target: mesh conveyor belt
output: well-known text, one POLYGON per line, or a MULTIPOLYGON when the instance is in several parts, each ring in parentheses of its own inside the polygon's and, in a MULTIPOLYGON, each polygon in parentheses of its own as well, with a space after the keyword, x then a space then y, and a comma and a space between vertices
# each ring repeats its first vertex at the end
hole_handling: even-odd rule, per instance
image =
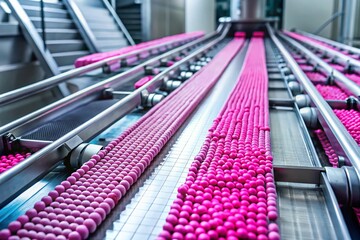
POLYGON ((282 239, 309 239, 307 240, 316 239, 337 239, 336 236, 329 212, 326 206, 324 196, 321 189, 314 186, 307 186, 298 184, 288 185, 277 184, 278 203, 280 215, 279 224, 280 226, 282 239))
POLYGON ((235 83, 246 49, 245 47, 234 59, 209 95, 183 127, 173 138, 172 142, 159 155, 147 173, 144 172, 145 177, 138 180, 139 184, 135 191, 129 194, 132 198, 128 200, 128 203, 118 207, 113 211, 113 215, 108 217, 113 219, 103 224, 103 228, 99 229, 94 238, 99 239, 103 238, 108 239, 155 239, 160 232, 165 221, 171 203, 176 196, 178 186, 184 181, 193 158, 198 152, 204 140, 209 128, 226 100, 235 83))
POLYGON ((311 160, 308 153, 305 142, 302 135, 301 130, 299 126, 297 117, 293 109, 271 109, 270 111, 271 135, 272 151, 274 158, 274 164, 279 165, 304 166, 312 166, 311 160))
POLYGON ((118 101, 119 100, 103 100, 99 101, 95 101, 80 107, 50 122, 46 123, 26 134, 21 137, 28 139, 47 140, 55 140, 69 132, 79 126, 83 123, 92 118, 104 110, 118 101))

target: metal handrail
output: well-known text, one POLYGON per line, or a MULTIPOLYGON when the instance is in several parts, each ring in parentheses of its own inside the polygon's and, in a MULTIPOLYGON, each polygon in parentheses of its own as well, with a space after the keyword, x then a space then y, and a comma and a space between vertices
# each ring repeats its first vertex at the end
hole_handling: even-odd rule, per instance
POLYGON ((84 39, 84 40, 90 51, 90 52, 94 53, 99 52, 99 50, 96 45, 96 39, 88 24, 83 15, 81 11, 77 5, 73 0, 63 0, 64 5, 66 6, 70 14, 75 21, 74 21, 76 25, 80 31, 80 33, 84 39))
POLYGON ((343 74, 339 71, 335 69, 332 68, 329 64, 325 62, 309 50, 296 41, 288 37, 283 34, 279 34, 279 36, 288 42, 293 46, 300 51, 304 53, 305 57, 309 60, 314 62, 316 66, 317 65, 323 68, 329 76, 333 76, 335 81, 337 85, 347 92, 348 92, 354 95, 358 98, 360 98, 360 86, 355 83, 349 79, 343 74))
POLYGON ((10 197, 18 192, 28 180, 32 180, 40 175, 39 170, 37 172, 33 169, 23 176, 30 179, 23 180, 19 186, 19 183, 12 185, 11 181, 15 181, 15 176, 31 168, 42 162, 55 164, 63 158, 74 148, 90 137, 94 134, 99 132, 127 113, 141 103, 141 95, 145 92, 150 92, 162 84, 166 77, 185 63, 197 57, 204 52, 209 50, 223 39, 226 35, 230 27, 227 27, 225 31, 217 38, 208 43, 204 46, 198 49, 156 76, 149 82, 144 85, 99 114, 63 136, 46 146, 32 155, 22 162, 0 175, 0 191, 7 191, 7 195, 0 195, 0 206, 10 197))
MULTIPOLYGON (((173 41, 149 47, 131 52, 123 55, 111 57, 101 61, 94 63, 78 68, 73 69, 41 81, 6 93, 0 94, 0 105, 4 105, 4 104, 30 96, 39 92, 50 88, 75 77, 77 77, 97 69, 102 68, 107 65, 110 65, 117 61, 121 62, 121 61, 132 57, 136 57, 141 54, 156 49, 162 48, 165 46, 174 45, 172 44, 180 42, 183 40, 173 40, 173 41)), ((183 46, 183 47, 187 47, 190 43, 190 45, 195 45, 212 37, 216 35, 218 32, 213 33, 198 39, 183 46)))
POLYGON ((44 5, 44 1, 42 0, 40 0, 40 5, 41 21, 42 36, 44 48, 45 51, 47 49, 46 36, 45 28, 46 30, 45 23, 45 18, 44 5))
POLYGON ((326 38, 321 37, 317 35, 312 34, 307 32, 301 31, 296 29, 295 32, 299 33, 302 35, 310 37, 320 41, 334 46, 340 49, 343 49, 356 54, 360 55, 360 49, 334 41, 326 38))
POLYGON ((271 27, 267 24, 268 31, 271 38, 283 56, 296 78, 302 85, 304 89, 309 96, 313 103, 319 113, 319 120, 323 127, 331 131, 326 133, 332 133, 341 147, 345 155, 345 161, 347 165, 352 165, 355 169, 358 177, 360 180, 360 148, 341 122, 330 107, 319 93, 316 88, 282 44, 275 35, 271 27))
MULTIPOLYGON (((219 33, 215 32, 207 36, 186 44, 140 64, 133 68, 110 78, 88 87, 64 98, 47 106, 35 111, 1 127, 0 128, 0 135, 10 131, 16 127, 36 118, 46 115, 46 113, 54 111, 54 109, 57 109, 67 106, 72 103, 77 102, 81 99, 96 94, 101 95, 101 90, 111 87, 117 83, 122 79, 126 79, 130 75, 138 73, 141 71, 144 71, 144 67, 153 65, 163 59, 173 55, 186 49, 192 48, 194 46, 200 43, 208 40, 219 33)), ((115 57, 111 60, 107 60, 91 65, 90 65, 61 74, 50 79, 54 81, 64 80, 64 78, 70 75, 75 75, 76 76, 82 73, 88 72, 89 69, 93 70, 101 66, 105 63, 121 59, 120 57, 115 57)))
POLYGON ((131 45, 135 45, 135 43, 131 36, 124 25, 114 9, 107 0, 102 0, 103 3, 110 12, 115 21, 120 28, 121 30, 124 34, 130 44, 131 45))

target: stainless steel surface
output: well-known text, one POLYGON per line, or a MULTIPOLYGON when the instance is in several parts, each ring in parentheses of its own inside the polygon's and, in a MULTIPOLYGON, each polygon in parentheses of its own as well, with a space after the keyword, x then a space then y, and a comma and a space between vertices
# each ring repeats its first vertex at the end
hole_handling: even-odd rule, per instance
POLYGON ((94 35, 93 34, 79 8, 73 0, 63 0, 63 1, 69 12, 72 18, 73 20, 74 18, 75 23, 88 47, 92 53, 99 52, 99 51, 96 45, 96 40, 94 35))
POLYGON ((301 84, 302 84, 305 90, 310 97, 313 103, 317 108, 319 120, 325 130, 326 133, 333 136, 329 136, 330 140, 334 139, 332 145, 339 154, 341 156, 345 156, 347 165, 353 165, 356 169, 359 178, 360 176, 360 149, 356 142, 349 134, 344 126, 336 116, 330 107, 317 91, 315 87, 300 68, 295 61, 273 33, 273 31, 269 25, 268 27, 268 31, 273 41, 281 53, 291 69, 293 73, 301 84))
MULTIPOLYGON (((36 93, 40 91, 48 89, 58 84, 68 80, 82 75, 101 68, 109 64, 114 64, 114 62, 120 62, 128 58, 136 57, 140 54, 148 51, 150 52, 153 50, 159 49, 165 47, 169 47, 178 42, 175 40, 170 42, 147 48, 119 56, 112 57, 89 65, 71 70, 28 86, 9 92, 0 95, 0 105, 5 104, 12 101, 17 100, 36 93)), ((151 64, 164 58, 172 56, 173 54, 192 47, 215 36, 217 32, 213 33, 189 43, 186 44, 152 59, 141 64, 141 68, 147 65, 151 65, 151 64)))
POLYGON ((321 188, 313 185, 307 185, 283 183, 277 183, 276 189, 278 198, 279 220, 280 230, 282 239, 350 239, 348 233, 342 234, 338 232, 334 224, 325 200, 324 194, 321 188))
POLYGON ((305 141, 300 124, 295 124, 299 121, 293 108, 281 108, 279 107, 270 109, 271 142, 273 156, 275 165, 302 166, 314 166, 314 164, 307 146, 308 143, 305 141))
POLYGON ((280 182, 287 182, 307 184, 313 184, 320 185, 321 173, 325 171, 325 169, 320 167, 307 167, 291 166, 287 166, 275 165, 274 168, 274 178, 277 183, 280 182))
POLYGON ((222 76, 206 98, 198 107, 189 119, 156 158, 147 171, 143 173, 144 177, 139 179, 122 201, 109 217, 109 221, 103 223, 102 227, 92 237, 96 239, 155 239, 161 230, 173 200, 177 193, 177 188, 184 180, 187 175, 188 169, 194 157, 200 149, 211 125, 213 120, 218 114, 236 82, 246 50, 245 46, 229 65, 222 76))
POLYGON ((220 37, 203 46, 162 72, 156 76, 149 82, 136 90, 131 94, 122 99, 93 118, 66 134, 32 155, 22 162, 0 175, 0 190, 9 193, 5 195, 0 195, 0 206, 4 204, 15 194, 19 191, 24 188, 24 185, 41 176, 62 159, 73 149, 83 142, 89 139, 112 124, 117 120, 129 112, 141 103, 141 97, 144 92, 152 92, 162 84, 165 79, 173 70, 177 69, 182 65, 196 58, 205 53, 211 48, 222 40, 226 36, 228 28, 222 33, 220 37), (17 181, 15 176, 22 173, 22 182, 17 181))
MULTIPOLYGON (((326 72, 329 76, 332 75, 337 85, 349 93, 352 94, 357 97, 360 98, 360 86, 355 83, 349 79, 340 72, 338 70, 334 69, 328 64, 321 59, 313 53, 294 40, 284 35, 280 34, 280 36, 293 46, 300 50, 300 51, 304 53, 308 60, 315 62, 315 64, 321 66, 326 72)), ((311 44, 312 48, 315 44, 311 44)))
POLYGON ((241 0, 240 3, 240 18, 243 19, 261 19, 265 18, 266 4, 266 0, 241 0))
POLYGON ((33 24, 24 10, 20 4, 17 0, 5 0, 11 10, 13 14, 18 21, 20 26, 27 41, 31 46, 37 58, 43 67, 47 75, 51 76, 59 74, 60 72, 56 63, 53 57, 48 50, 43 48, 43 41, 39 34, 36 30, 33 24))

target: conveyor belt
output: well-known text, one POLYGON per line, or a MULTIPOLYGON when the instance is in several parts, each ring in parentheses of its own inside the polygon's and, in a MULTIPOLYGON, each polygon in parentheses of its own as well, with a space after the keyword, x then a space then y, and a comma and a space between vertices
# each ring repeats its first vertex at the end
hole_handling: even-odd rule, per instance
POLYGON ((319 187, 306 185, 294 184, 281 184, 277 183, 278 202, 279 210, 279 223, 281 231, 281 235, 282 239, 337 239, 329 211, 326 205, 323 192, 319 187))
POLYGON ((138 180, 139 184, 135 186, 134 190, 128 193, 130 195, 113 212, 109 217, 109 221, 103 223, 103 227, 98 230, 94 236, 95 239, 113 239, 117 238, 124 239, 155 239, 161 231, 171 203, 176 195, 178 188, 185 178, 192 160, 194 156, 198 153, 207 133, 209 128, 223 105, 228 95, 236 82, 236 78, 246 52, 245 46, 229 65, 219 81, 208 95, 204 102, 200 104, 196 111, 172 139, 169 145, 164 148, 154 161, 154 164, 144 173, 144 177, 138 180))
POLYGON ((99 101, 95 101, 80 107, 72 111, 65 115, 59 117, 50 122, 46 123, 39 127, 30 131, 21 137, 28 139, 45 140, 52 141, 57 139, 79 126, 83 123, 92 118, 119 100, 101 100, 99 101))
POLYGON ((276 108, 270 110, 271 135, 272 145, 272 151, 274 159, 274 164, 278 165, 301 166, 313 166, 313 161, 308 152, 307 143, 306 143, 302 133, 302 130, 297 122, 299 121, 293 108, 276 108))

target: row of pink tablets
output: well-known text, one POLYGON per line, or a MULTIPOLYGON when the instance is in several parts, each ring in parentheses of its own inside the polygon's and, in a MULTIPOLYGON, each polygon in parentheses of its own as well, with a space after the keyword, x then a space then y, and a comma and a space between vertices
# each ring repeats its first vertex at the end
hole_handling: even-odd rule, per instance
POLYGON ((80 67, 103 60, 109 58, 116 56, 120 56, 126 54, 143 49, 156 46, 175 41, 177 45, 179 45, 192 40, 203 36, 205 32, 197 31, 199 32, 184 33, 165 37, 137 44, 137 45, 125 47, 117 50, 101 53, 96 53, 79 58, 75 62, 75 67, 80 67))
POLYGON ((137 122, 125 131, 116 139, 112 141, 102 150, 59 185, 45 196, 23 215, 9 224, 8 228, 0 231, 0 239, 8 239, 13 240, 22 238, 39 239, 68 239, 73 240, 89 238, 90 234, 94 232, 110 212, 151 163, 154 158, 206 95, 217 81, 229 63, 243 45, 244 39, 236 39, 231 42, 221 51, 215 57, 208 65, 199 71, 190 79, 161 102, 154 107, 137 122))
POLYGON ((278 226, 275 222, 277 218, 276 194, 274 179, 272 172, 272 158, 270 148, 270 136, 268 102, 268 79, 266 67, 264 40, 258 32, 251 40, 240 77, 238 82, 220 113, 213 123, 206 138, 203 146, 191 165, 185 183, 178 188, 177 198, 173 203, 163 228, 158 239, 184 239, 188 240, 199 239, 203 240, 216 239, 268 239, 275 240, 280 239, 278 226))
POLYGON ((31 155, 31 153, 16 153, 14 154, 4 155, 0 156, 0 174, 8 170, 14 166, 21 162, 31 155))

